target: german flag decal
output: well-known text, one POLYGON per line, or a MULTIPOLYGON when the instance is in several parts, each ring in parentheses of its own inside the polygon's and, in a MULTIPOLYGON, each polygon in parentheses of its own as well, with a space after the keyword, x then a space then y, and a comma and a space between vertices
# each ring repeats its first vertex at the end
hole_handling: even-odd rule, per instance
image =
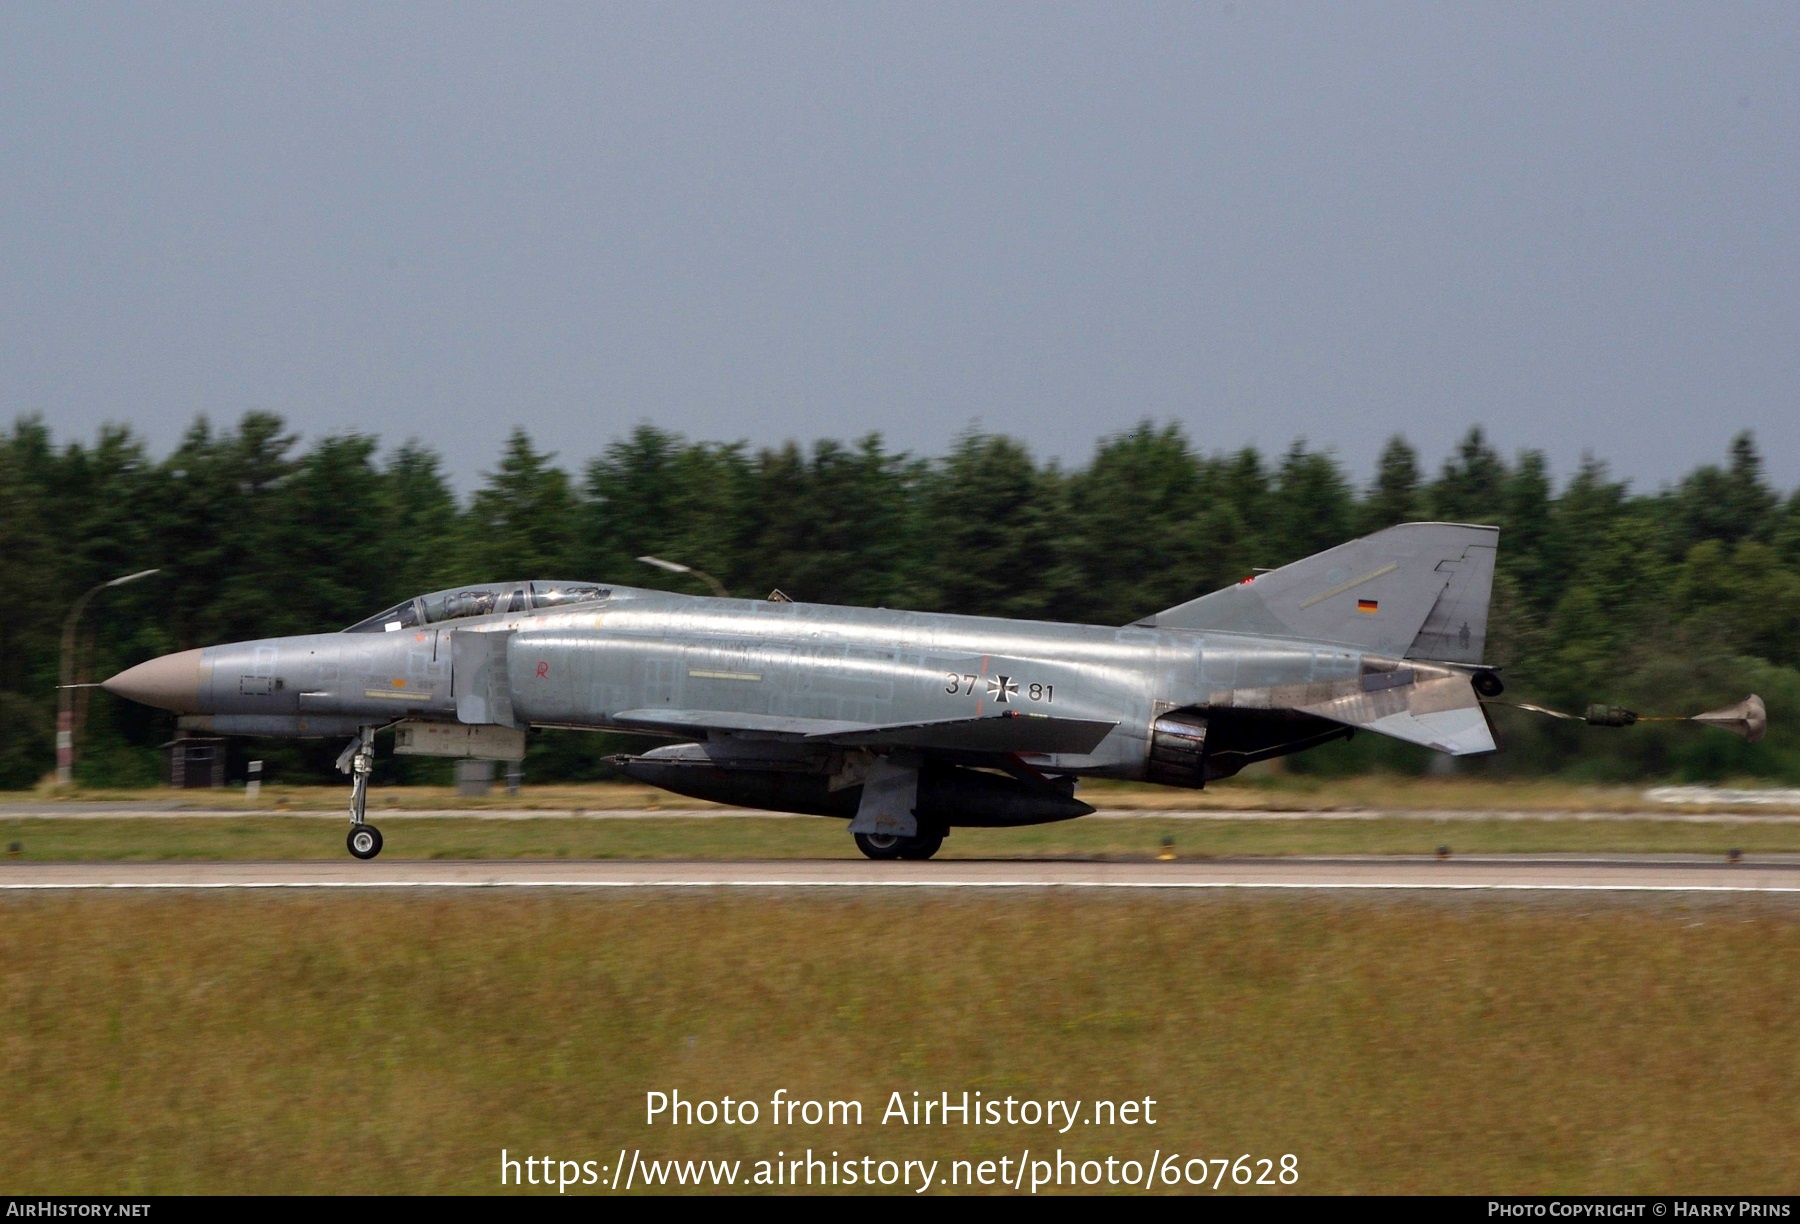
POLYGON ((1369 599, 1359 599, 1357 603, 1357 610, 1362 613, 1372 614, 1378 612, 1378 601, 1369 599))

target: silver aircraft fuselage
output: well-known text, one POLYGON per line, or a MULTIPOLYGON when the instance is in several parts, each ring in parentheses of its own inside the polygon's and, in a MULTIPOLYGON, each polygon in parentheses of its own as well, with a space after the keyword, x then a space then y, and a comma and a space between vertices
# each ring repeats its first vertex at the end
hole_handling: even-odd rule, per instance
POLYGON ((1262 690, 1339 687, 1362 676, 1367 661, 1391 672, 1396 663, 1353 647, 1196 631, 1125 628, 695 596, 613 586, 606 600, 555 611, 503 614, 382 633, 326 633, 231 643, 164 657, 107 681, 112 692, 181 712, 183 728, 235 735, 332 737, 403 719, 458 721, 457 660, 467 668, 488 664, 462 644, 475 635, 497 634, 513 725, 645 732, 645 720, 614 721, 621 711, 712 711, 861 724, 913 723, 1004 714, 1044 714, 1117 723, 1091 753, 1041 754, 1055 771, 1142 779, 1154 720, 1166 711, 1194 707, 1269 708, 1262 690))
POLYGON ((1455 754, 1491 751, 1494 743, 1476 692, 1498 691, 1498 680, 1479 666, 1494 548, 1493 529, 1416 523, 1389 529, 1122 628, 683 594, 550 582, 493 584, 420 596, 345 631, 218 645, 153 659, 107 680, 110 692, 178 712, 183 730, 254 736, 355 736, 340 765, 359 776, 352 823, 357 827, 375 731, 395 727, 395 751, 518 759, 527 730, 548 727, 625 731, 689 742, 613 760, 626 775, 721 802, 855 817, 852 832, 928 845, 955 824, 1028 824, 1091 811, 1071 795, 1077 774, 1199 786, 1259 761, 1369 729, 1455 754))

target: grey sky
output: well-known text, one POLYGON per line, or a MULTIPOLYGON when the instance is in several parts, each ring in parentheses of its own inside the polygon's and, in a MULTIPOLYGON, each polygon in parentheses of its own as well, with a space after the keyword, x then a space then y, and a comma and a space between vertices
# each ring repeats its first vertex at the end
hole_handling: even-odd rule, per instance
POLYGON ((309 436, 351 429, 430 442, 468 489, 516 422, 573 467, 643 419, 702 438, 771 442, 882 431, 896 447, 937 454, 969 423, 1025 438, 1038 454, 1084 462, 1096 439, 1146 417, 1181 420, 1201 448, 1330 446, 1364 479, 1385 436, 1404 431, 1434 466, 1473 422, 1505 449, 1540 446, 1562 475, 1590 448, 1643 488, 1720 458, 1733 431, 1754 428, 1779 485, 1800 484, 1800 5, 1254 5, 56 5, 0 6, 0 420, 39 411, 65 441, 124 420, 164 453, 197 412, 228 422, 252 406, 278 411, 309 436))

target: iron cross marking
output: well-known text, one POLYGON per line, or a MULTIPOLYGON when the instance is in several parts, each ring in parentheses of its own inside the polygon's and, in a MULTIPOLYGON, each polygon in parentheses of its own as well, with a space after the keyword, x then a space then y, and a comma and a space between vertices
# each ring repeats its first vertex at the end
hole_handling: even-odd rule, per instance
POLYGON ((1012 695, 1016 694, 1019 685, 1009 677, 1004 675, 1000 675, 988 680, 989 695, 998 703, 1008 703, 1012 695))

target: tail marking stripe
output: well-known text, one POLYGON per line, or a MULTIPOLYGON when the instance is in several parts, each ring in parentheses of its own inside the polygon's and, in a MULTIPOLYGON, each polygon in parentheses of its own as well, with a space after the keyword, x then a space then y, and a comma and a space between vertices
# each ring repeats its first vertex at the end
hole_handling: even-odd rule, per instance
POLYGON ((1399 567, 1399 562, 1390 562, 1389 564, 1361 577, 1350 580, 1328 590, 1303 602, 1298 606, 1302 609, 1309 608, 1327 599, 1350 590, 1367 582, 1393 571, 1399 567))

